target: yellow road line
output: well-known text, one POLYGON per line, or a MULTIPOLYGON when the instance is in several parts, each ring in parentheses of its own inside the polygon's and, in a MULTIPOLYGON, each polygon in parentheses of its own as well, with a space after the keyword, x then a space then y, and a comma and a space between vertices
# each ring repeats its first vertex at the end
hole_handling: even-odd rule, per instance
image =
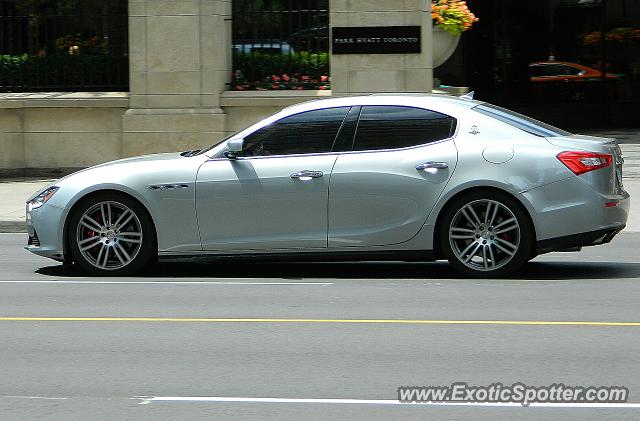
POLYGON ((416 325, 534 325, 547 326, 551 325, 566 326, 617 326, 640 327, 640 322, 565 321, 520 321, 498 320, 424 320, 390 319, 296 319, 274 318, 185 318, 163 317, 12 317, 0 317, 0 322, 5 321, 80 322, 153 322, 176 323, 277 323, 320 324, 393 324, 416 325))

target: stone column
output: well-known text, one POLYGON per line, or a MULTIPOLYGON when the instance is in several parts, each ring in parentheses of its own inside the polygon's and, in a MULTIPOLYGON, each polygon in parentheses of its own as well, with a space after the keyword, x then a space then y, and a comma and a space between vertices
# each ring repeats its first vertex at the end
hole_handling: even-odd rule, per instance
POLYGON ((336 94, 344 94, 378 92, 430 92, 433 85, 432 44, 432 24, 430 10, 431 0, 330 0, 330 27, 396 26, 420 26, 422 42, 421 54, 369 54, 331 55, 331 68, 332 92, 336 94))
POLYGON ((225 115, 220 107, 220 95, 225 89, 231 69, 231 0, 129 0, 130 108, 123 117, 123 156, 130 156, 142 153, 186 150, 210 145, 223 137, 225 128, 225 115))
POLYGON ((5 176, 11 176, 15 175, 15 168, 25 168, 25 153, 24 138, 23 115, 22 109, 16 107, 9 101, 4 101, 0 99, 0 177, 5 176))

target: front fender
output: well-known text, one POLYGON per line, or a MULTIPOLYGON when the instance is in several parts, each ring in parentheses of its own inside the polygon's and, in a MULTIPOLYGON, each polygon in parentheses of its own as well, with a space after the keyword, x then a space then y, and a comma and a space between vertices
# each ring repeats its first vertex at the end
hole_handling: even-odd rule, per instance
POLYGON ((181 160, 159 168, 151 162, 139 162, 134 165, 125 163, 99 167, 66 178, 57 183, 60 189, 51 201, 51 205, 63 208, 61 219, 58 223, 59 229, 58 237, 62 245, 64 237, 64 227, 73 209, 81 200, 89 195, 103 191, 113 191, 129 195, 144 206, 155 225, 159 251, 188 251, 201 250, 200 237, 195 214, 195 183, 196 171, 200 164, 192 159, 186 158, 181 160))

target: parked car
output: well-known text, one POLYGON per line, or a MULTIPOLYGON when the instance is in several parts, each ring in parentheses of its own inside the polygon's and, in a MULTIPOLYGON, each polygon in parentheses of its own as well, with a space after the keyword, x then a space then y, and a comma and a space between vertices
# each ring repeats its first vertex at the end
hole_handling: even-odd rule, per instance
MULTIPOLYGON (((535 62, 529 64, 529 72, 531 83, 567 82, 596 82, 602 80, 602 71, 576 63, 560 61, 548 61, 544 62, 535 62)), ((619 79, 621 76, 607 72, 605 75, 607 79, 619 79)))
POLYGON ((525 262, 541 253, 609 242, 626 224, 630 199, 622 184, 622 156, 614 139, 576 135, 488 103, 440 95, 373 95, 312 101, 290 107, 206 149, 130 158, 95 166, 64 178, 33 195, 27 202, 28 250, 39 255, 74 264, 92 275, 126 275, 138 272, 155 260, 232 257, 351 260, 422 260, 447 259, 462 275, 476 277, 504 276, 522 267, 525 262))
POLYGON ((329 30, 328 26, 320 26, 318 27, 312 27, 303 29, 292 34, 287 38, 288 43, 297 51, 312 51, 329 52, 329 30))
POLYGON ((281 54, 284 55, 288 55, 294 52, 294 50, 290 44, 286 42, 278 40, 235 40, 232 45, 233 52, 244 53, 252 53, 257 52, 266 54, 277 55, 281 54))
POLYGON ((597 100, 606 95, 615 98, 621 93, 622 85, 622 79, 621 75, 610 73, 605 73, 606 87, 603 83, 602 71, 576 63, 560 61, 547 61, 529 63, 529 74, 534 96, 541 100, 558 99, 564 99, 573 101, 588 100, 597 100))

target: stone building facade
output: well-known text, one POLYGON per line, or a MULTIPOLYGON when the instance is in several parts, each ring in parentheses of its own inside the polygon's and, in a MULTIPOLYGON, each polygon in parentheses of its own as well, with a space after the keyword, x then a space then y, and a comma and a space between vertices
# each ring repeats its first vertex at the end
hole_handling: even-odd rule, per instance
POLYGON ((232 72, 231 53, 231 0, 129 0, 129 70, 130 92, 82 93, 20 93, 0 95, 0 176, 14 176, 65 173, 75 169, 134 155, 185 150, 206 146, 286 106, 326 96, 376 92, 430 92, 433 85, 431 47, 432 25, 427 0, 330 0, 330 26, 417 26, 421 27, 422 47, 420 54, 355 54, 330 56, 332 91, 229 91, 227 83, 232 72))

